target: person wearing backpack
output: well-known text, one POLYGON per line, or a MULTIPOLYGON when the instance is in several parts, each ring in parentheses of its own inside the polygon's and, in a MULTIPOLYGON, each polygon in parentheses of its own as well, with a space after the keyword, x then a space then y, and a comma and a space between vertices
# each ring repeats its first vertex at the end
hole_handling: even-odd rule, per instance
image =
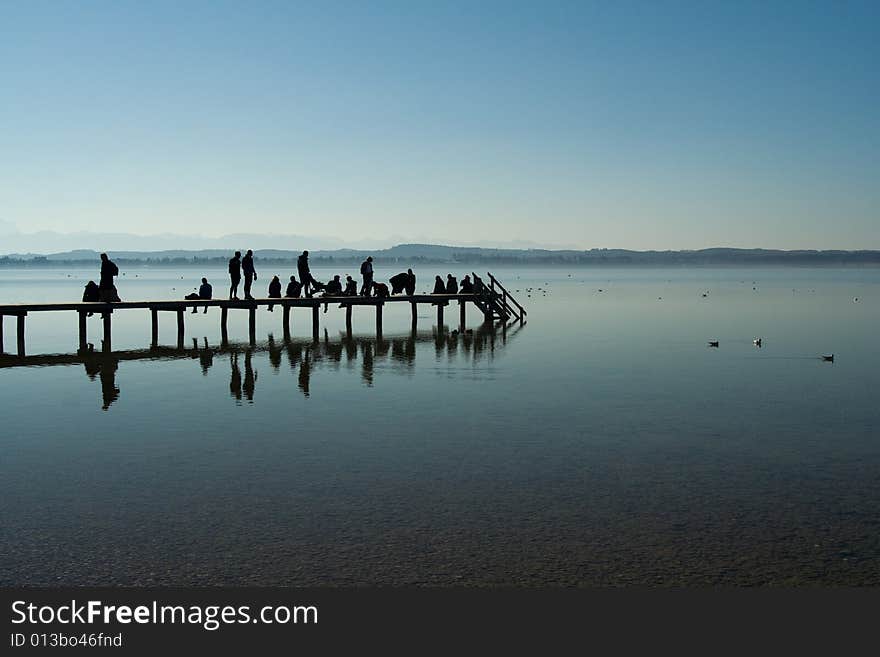
POLYGON ((119 275, 119 268, 109 258, 105 252, 100 254, 101 263, 99 287, 99 297, 102 302, 119 302, 120 300, 113 279, 119 275))

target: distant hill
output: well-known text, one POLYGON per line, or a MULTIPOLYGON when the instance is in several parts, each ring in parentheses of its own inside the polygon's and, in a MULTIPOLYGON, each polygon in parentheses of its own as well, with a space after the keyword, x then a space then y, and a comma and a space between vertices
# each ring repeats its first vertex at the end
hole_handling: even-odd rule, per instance
MULTIPOLYGON (((448 263, 512 265, 639 266, 751 266, 774 265, 819 266, 880 266, 880 250, 851 251, 835 250, 785 250, 717 248, 676 251, 637 251, 618 249, 563 250, 466 247, 426 244, 400 244, 390 248, 371 250, 343 249, 309 251, 312 265, 358 263, 371 254, 377 265, 388 264, 448 263)), ((117 264, 171 266, 225 264, 232 252, 226 248, 199 250, 112 251, 110 255, 117 264)), ((98 251, 76 250, 49 254, 10 254, 0 258, 0 266, 57 266, 98 261, 98 251)), ((257 260, 267 263, 294 264, 301 251, 274 249, 259 249, 254 251, 257 260)))

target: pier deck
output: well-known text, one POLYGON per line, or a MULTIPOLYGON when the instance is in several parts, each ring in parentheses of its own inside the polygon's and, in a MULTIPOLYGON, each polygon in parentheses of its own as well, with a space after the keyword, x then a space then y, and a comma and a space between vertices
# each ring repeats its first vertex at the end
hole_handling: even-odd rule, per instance
POLYGON ((88 349, 87 320, 88 314, 101 315, 103 322, 102 351, 112 351, 112 314, 123 310, 146 309, 150 311, 152 324, 152 346, 158 345, 158 312, 173 312, 177 313, 177 342, 182 345, 185 335, 185 316, 188 308, 217 307, 221 309, 220 323, 222 339, 227 340, 228 310, 247 310, 249 315, 249 337, 252 344, 256 341, 256 310, 261 306, 280 306, 284 335, 289 337, 292 309, 311 308, 312 334, 314 340, 318 340, 320 307, 325 305, 343 308, 346 314, 346 330, 351 335, 352 313, 354 306, 370 306, 375 308, 377 337, 382 337, 383 306, 388 303, 407 303, 411 305, 412 329, 417 328, 417 309, 420 304, 435 306, 437 310, 437 324, 442 328, 444 321, 444 308, 453 302, 458 302, 461 328, 465 325, 467 304, 472 302, 486 321, 500 320, 504 322, 511 320, 522 321, 526 312, 490 273, 490 284, 485 286, 479 278, 473 294, 423 294, 383 297, 369 296, 316 296, 309 298, 256 298, 252 300, 213 299, 209 300, 160 300, 124 301, 112 303, 98 302, 23 303, 0 305, 0 354, 4 353, 3 334, 3 321, 5 317, 16 317, 17 356, 25 357, 25 320, 29 313, 74 311, 79 315, 78 349, 83 351, 88 349))

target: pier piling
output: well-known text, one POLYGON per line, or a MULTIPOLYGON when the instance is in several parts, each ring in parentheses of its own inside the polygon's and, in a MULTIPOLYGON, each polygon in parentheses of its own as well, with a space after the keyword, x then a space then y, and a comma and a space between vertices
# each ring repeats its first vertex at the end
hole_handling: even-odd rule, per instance
POLYGON ((87 313, 84 311, 78 311, 78 317, 79 351, 85 351, 87 347, 87 313))
POLYGON ((465 329, 466 323, 466 305, 463 300, 459 300, 460 314, 460 325, 459 327, 462 332, 465 329))
POLYGON ((19 357, 25 357, 25 319, 26 313, 17 316, 17 352, 19 357))
POLYGON ((103 321, 103 351, 107 352, 112 351, 112 325, 111 323, 112 311, 107 310, 102 313, 103 321))
POLYGON ((283 306, 283 334, 286 339, 290 337, 290 313, 291 309, 289 305, 285 304, 283 306))
POLYGON ((346 328, 347 336, 350 338, 352 334, 352 304, 347 304, 345 309, 346 315, 346 328))
POLYGON ((252 345, 256 344, 256 306, 249 307, 249 340, 252 345))
POLYGON ((4 316, 0 314, 0 354, 2 354, 4 350, 3 337, 3 320, 4 316))
POLYGON ((158 310, 154 308, 151 308, 151 346, 156 347, 158 344, 158 310))
POLYGON ((184 313, 184 309, 179 309, 176 311, 177 315, 177 339, 178 347, 182 349, 185 335, 184 313))
POLYGON ((312 334, 314 343, 319 341, 319 305, 312 305, 312 334))
POLYGON ((381 338, 382 334, 383 304, 379 302, 376 306, 376 327, 377 337, 381 338))

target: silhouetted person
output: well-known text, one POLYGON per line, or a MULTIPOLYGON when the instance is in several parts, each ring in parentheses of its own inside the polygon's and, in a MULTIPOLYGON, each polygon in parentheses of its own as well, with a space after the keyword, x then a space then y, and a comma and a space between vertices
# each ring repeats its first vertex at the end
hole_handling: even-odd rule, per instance
POLYGON ((470 275, 465 275, 461 283, 460 288, 460 293, 465 294, 473 294, 473 284, 470 279, 470 275))
MULTIPOLYGON (((268 292, 267 296, 270 298, 281 298, 281 283, 279 277, 276 275, 274 275, 268 287, 268 292)), ((274 311, 273 304, 269 304, 268 309, 270 311, 274 311)))
POLYGON ((84 302, 98 302, 100 299, 100 294, 98 285, 93 281, 89 281, 85 286, 83 295, 82 300, 84 302))
POLYGON ((257 275, 254 267, 253 258, 253 252, 249 249, 241 262, 243 272, 245 281, 244 286, 244 298, 247 300, 254 300, 250 293, 253 281, 257 280, 257 275))
POLYGON ((379 298, 386 298, 390 297, 388 285, 384 283, 374 283, 373 286, 375 292, 375 296, 379 298))
POLYGON ((326 284, 324 295, 327 296, 341 296, 343 291, 342 286, 341 280, 339 275, 335 275, 333 279, 326 284))
POLYGON ((238 299, 237 294, 237 289, 241 279, 241 252, 236 250, 234 257, 230 259, 228 269, 230 276, 231 284, 229 298, 232 299, 238 299))
POLYGON ((408 272, 402 272, 393 276, 388 280, 391 285, 391 294, 393 295, 402 293, 409 283, 410 277, 408 272))
POLYGON ((311 275, 308 260, 309 253, 306 249, 297 259, 297 267, 303 292, 307 298, 311 298, 314 291, 321 288, 321 284, 316 281, 311 275))
MULTIPOLYGON (((186 295, 185 299, 190 300, 208 300, 212 299, 212 287, 204 276, 201 280, 202 282, 197 293, 186 295)), ((197 314, 197 307, 194 305, 192 313, 197 314)), ((207 314, 207 305, 204 308, 204 313, 207 314)))
POLYGON ((297 281, 295 275, 290 275, 290 281, 287 286, 285 296, 291 298, 299 298, 301 293, 302 288, 302 284, 297 281))
MULTIPOLYGON (((335 275, 333 279, 326 284, 323 296, 328 297, 342 296, 342 285, 339 275, 335 275)), ((325 301, 324 308, 324 312, 328 312, 328 305, 325 301)))
POLYGON ((106 253, 100 253, 101 262, 99 292, 99 300, 106 302, 119 302, 120 300, 113 280, 119 273, 118 267, 109 259, 106 253))
POLYGON ((432 294, 446 294, 446 287, 443 280, 441 276, 437 275, 435 278, 435 284, 432 294))
MULTIPOLYGON (((100 301, 100 291, 98 285, 93 281, 89 281, 85 286, 82 299, 83 302, 96 302, 100 301)), ((92 316, 93 312, 88 312, 88 316, 92 316)))
POLYGON ((363 279, 363 285, 361 291, 361 295, 370 297, 373 285, 373 273, 372 257, 368 256, 366 260, 361 264, 360 269, 363 279))
POLYGON ((416 286, 416 277, 411 268, 408 268, 407 272, 409 279, 405 287, 406 293, 409 296, 413 296, 415 292, 416 286))
POLYGON ((447 294, 457 294, 459 289, 457 280, 450 272, 447 276, 446 290, 447 294))
POLYGON ((350 275, 346 275, 346 285, 342 295, 347 296, 357 296, 358 292, 357 287, 357 283, 350 275))

